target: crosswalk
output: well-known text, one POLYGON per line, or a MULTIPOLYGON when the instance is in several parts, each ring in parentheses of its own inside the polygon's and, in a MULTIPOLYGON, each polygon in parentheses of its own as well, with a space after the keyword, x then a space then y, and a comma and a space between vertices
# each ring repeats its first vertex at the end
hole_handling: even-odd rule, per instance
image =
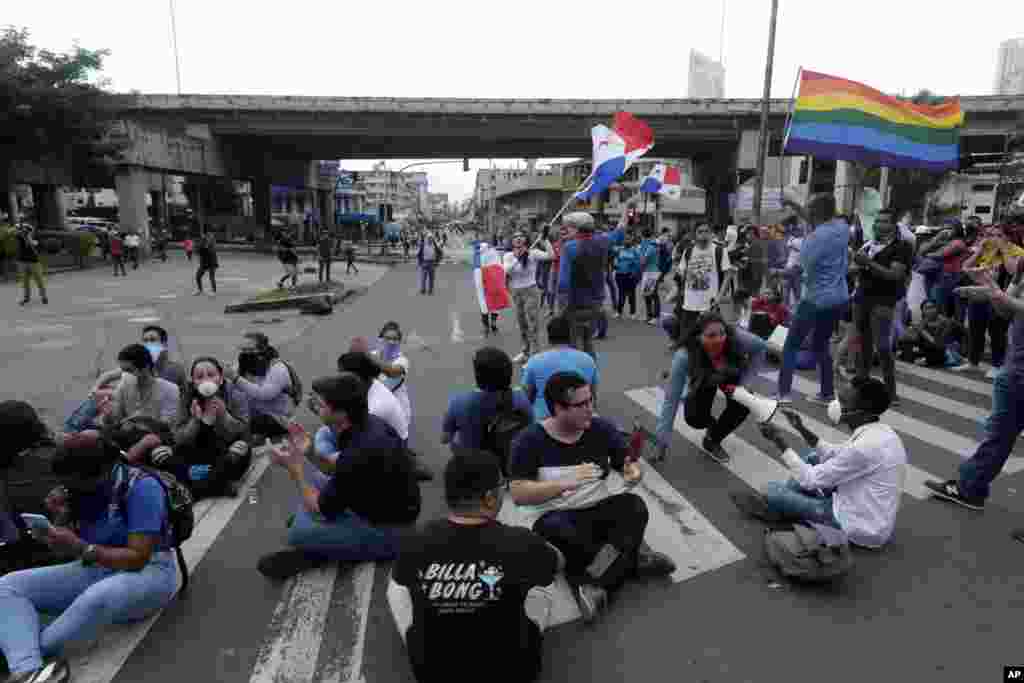
MULTIPOLYGON (((250 671, 240 680, 255 683, 345 683, 365 680, 364 653, 368 640, 382 636, 373 629, 394 628, 392 621, 369 618, 375 601, 386 602, 373 586, 386 578, 387 568, 367 563, 342 572, 334 564, 302 574, 285 584, 250 671), (342 643, 326 642, 327 622, 333 610, 342 610, 351 622, 350 637, 342 643)), ((899 364, 901 408, 889 410, 882 419, 903 436, 927 447, 908 448, 911 457, 904 492, 916 501, 929 498, 923 481, 950 477, 949 461, 970 456, 978 444, 972 436, 957 432, 955 425, 967 422, 980 427, 987 416, 986 402, 966 403, 952 398, 946 388, 965 390, 972 396, 991 393, 990 384, 940 371, 899 364), (923 406, 939 417, 926 421, 918 418, 923 406)), ((697 498, 684 481, 673 481, 649 463, 643 463, 644 478, 632 491, 644 498, 651 516, 645 540, 654 550, 668 554, 677 565, 670 581, 679 584, 749 559, 740 547, 750 547, 729 535, 736 530, 714 517, 722 511, 703 510, 694 502, 697 498)), ((722 446, 732 457, 721 466, 732 476, 755 490, 772 481, 786 480, 790 474, 749 423, 725 440, 722 446)), ((114 629, 87 653, 73 662, 77 680, 93 683, 109 683, 160 615, 140 624, 114 629)), ((197 506, 198 525, 193 539, 185 546, 188 565, 195 568, 247 495, 235 499, 206 501, 197 506)), ((820 419, 821 410, 802 400, 819 389, 812 373, 794 377, 795 408, 808 428, 827 441, 842 442, 848 435, 820 419)), ((551 627, 577 622, 581 615, 567 583, 560 576, 552 590, 551 627)), ((641 386, 624 391, 628 404, 642 409, 651 424, 661 410, 663 391, 659 386, 641 386)), ((674 448, 671 457, 696 457, 705 432, 687 426, 680 409, 673 426, 676 435, 694 448, 674 448)), ((507 524, 519 524, 521 511, 507 499, 499 518, 507 524)), ((765 393, 774 388, 778 372, 766 371, 754 384, 765 393)), ((267 467, 267 458, 258 458, 246 486, 256 486, 267 467)), ((1003 476, 1011 476, 1024 470, 1024 456, 1013 454, 1003 476)), ((613 472, 608 484, 614 492, 627 490, 625 482, 613 472)), ((784 418, 774 422, 793 437, 796 433, 784 418)))

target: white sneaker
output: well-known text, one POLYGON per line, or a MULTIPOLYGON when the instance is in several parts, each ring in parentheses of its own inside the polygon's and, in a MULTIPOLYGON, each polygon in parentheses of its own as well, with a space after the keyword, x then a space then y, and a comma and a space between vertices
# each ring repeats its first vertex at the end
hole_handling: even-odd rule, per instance
POLYGON ((919 358, 914 361, 914 363, 919 366, 924 366, 927 364, 927 360, 924 358, 919 358))
POLYGON ((998 368, 992 367, 985 374, 985 378, 991 380, 995 379, 996 375, 998 371, 998 368))
POLYGON ((615 319, 619 319, 623 316, 620 313, 616 312, 615 312, 612 317, 615 319))
POLYGON ((961 372, 969 370, 972 371, 979 371, 979 366, 974 364, 967 363, 963 363, 963 364, 949 368, 955 372, 961 372))
POLYGON ((202 295, 203 292, 197 290, 193 292, 193 296, 198 296, 202 295))

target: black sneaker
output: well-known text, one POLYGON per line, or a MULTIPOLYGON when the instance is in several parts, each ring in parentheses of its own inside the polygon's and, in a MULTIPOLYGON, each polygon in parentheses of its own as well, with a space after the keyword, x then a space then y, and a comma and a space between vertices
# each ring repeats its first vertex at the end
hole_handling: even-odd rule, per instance
POLYGON ((765 499, 759 492, 753 491, 734 491, 729 494, 730 498, 739 510, 750 516, 765 522, 774 523, 783 521, 783 517, 776 512, 770 509, 765 499))
POLYGON ((54 659, 47 662, 41 667, 32 671, 12 674, 5 679, 5 683, 67 683, 70 679, 70 669, 66 661, 62 659, 54 659))
POLYGON ((948 480, 944 482, 932 481, 927 481, 923 484, 937 497, 958 504, 969 509, 979 511, 984 510, 985 502, 985 498, 975 497, 966 497, 961 494, 957 480, 948 480))
POLYGON ((702 450, 710 457, 718 463, 723 464, 729 461, 731 457, 721 446, 721 444, 713 441, 708 437, 705 437, 702 442, 702 450))
POLYGON ((322 558, 298 549, 290 549, 265 555, 258 562, 258 570, 268 579, 279 581, 283 581, 303 572, 323 565, 327 561, 322 558))
POLYGON ((666 554, 659 553, 648 547, 646 543, 642 543, 638 551, 638 555, 637 564, 635 572, 637 577, 645 578, 650 577, 661 577, 671 575, 676 569, 676 565, 666 554))

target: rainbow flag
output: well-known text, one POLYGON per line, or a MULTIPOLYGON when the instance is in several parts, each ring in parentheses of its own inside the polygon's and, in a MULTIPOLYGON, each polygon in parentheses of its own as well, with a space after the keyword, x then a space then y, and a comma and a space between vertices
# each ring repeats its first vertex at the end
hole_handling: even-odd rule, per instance
POLYGON ((964 119, 958 97, 936 106, 914 104, 884 94, 860 83, 811 71, 801 73, 799 93, 786 138, 784 153, 857 162, 870 166, 886 166, 894 168, 914 168, 937 172, 958 168, 959 160, 959 135, 964 119))

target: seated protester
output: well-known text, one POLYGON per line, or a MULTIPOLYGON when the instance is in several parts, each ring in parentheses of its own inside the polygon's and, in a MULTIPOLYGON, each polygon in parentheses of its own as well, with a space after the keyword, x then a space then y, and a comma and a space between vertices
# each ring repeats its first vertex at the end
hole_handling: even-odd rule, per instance
POLYGON ((8 681, 69 681, 69 665, 60 657, 65 646, 73 641, 93 640, 106 625, 141 620, 167 606, 177 589, 177 567, 171 544, 167 501, 161 484, 152 477, 119 461, 117 448, 100 445, 62 450, 53 462, 53 472, 61 479, 66 492, 50 499, 51 517, 72 519, 75 525, 52 526, 48 532, 40 532, 53 549, 76 559, 64 564, 15 572, 0 578, 0 612, 3 616, 3 626, 0 630, 0 646, 12 674, 8 681), (40 612, 61 612, 56 620, 40 630, 40 612))
POLYGON ((509 469, 512 499, 522 507, 531 528, 561 551, 566 558, 566 578, 572 587, 584 620, 593 621, 606 605, 609 593, 618 590, 629 577, 640 575, 667 575, 676 569, 671 559, 643 548, 643 539, 648 520, 648 511, 643 499, 631 492, 611 494, 605 481, 611 468, 621 471, 628 487, 638 484, 643 472, 638 462, 627 461, 628 447, 623 435, 612 422, 592 415, 592 393, 586 381, 576 373, 560 372, 549 377, 545 387, 545 398, 552 416, 525 429, 513 443, 509 469))
POLYGON ((787 483, 772 482, 759 493, 734 496, 734 500, 741 509, 766 521, 806 521, 842 529, 852 544, 869 548, 880 548, 888 541, 893 532, 906 478, 907 455, 900 436, 889 426, 878 420, 890 405, 890 394, 885 384, 874 378, 854 378, 850 385, 843 387, 828 409, 830 419, 837 425, 846 423, 852 433, 850 439, 841 444, 826 443, 805 427, 799 415, 791 411, 784 412, 790 423, 801 435, 812 450, 802 457, 789 447, 778 428, 770 423, 760 425, 762 434, 782 451, 782 459, 794 474, 787 483))
MULTIPOLYGON (((188 386, 188 380, 184 368, 181 363, 170 359, 168 348, 168 332, 162 327, 155 325, 147 325, 142 329, 141 343, 152 356, 154 364, 154 371, 157 376, 174 384, 182 391, 188 386)), ((117 381, 120 377, 121 369, 115 369, 102 374, 97 380, 93 387, 93 393, 105 386, 117 381)))
POLYGON ((484 677, 493 668, 486 658, 498 642, 514 648, 515 656, 503 661, 501 680, 523 683, 537 679, 541 669, 542 637, 550 610, 551 596, 547 589, 564 563, 561 553, 534 532, 496 521, 507 489, 494 455, 483 451, 468 449, 450 459, 445 471, 445 497, 450 511, 446 519, 433 521, 404 545, 390 579, 387 595, 401 636, 405 640, 415 678, 419 681, 466 681, 484 677))
POLYGON ((784 304, 781 289, 776 288, 768 288, 762 292, 760 296, 756 297, 751 300, 751 314, 761 312, 767 313, 773 326, 784 325, 788 325, 791 317, 791 313, 787 306, 784 304))
POLYGON ((686 422, 695 429, 706 429, 701 448, 711 457, 719 462, 727 462, 731 457, 721 446, 721 441, 738 428, 750 413, 749 409, 732 398, 732 391, 752 376, 750 372, 751 364, 745 352, 745 347, 735 338, 735 329, 727 325, 719 313, 704 313, 696 323, 693 335, 688 341, 689 369, 689 390, 685 399, 684 410, 686 422), (711 415, 716 393, 720 387, 727 398, 725 410, 716 418, 711 415))
POLYGON ((407 378, 410 365, 408 358, 400 352, 403 335, 400 327, 397 322, 390 321, 381 328, 379 336, 380 346, 370 353, 381 366, 382 372, 380 379, 395 395, 401 404, 407 420, 411 424, 412 415, 407 383, 407 378))
POLYGON ((544 396, 546 381, 557 372, 574 372, 582 377, 590 385, 592 393, 595 397, 600 377, 598 367, 593 357, 572 347, 571 325, 567 317, 560 315, 550 319, 547 326, 549 349, 532 357, 522 371, 521 382, 533 407, 534 416, 538 420, 542 420, 550 416, 544 396))
POLYGON ((143 416, 156 419, 170 427, 178 422, 180 394, 178 386, 157 376, 152 356, 141 344, 133 344, 121 349, 117 359, 121 367, 122 379, 116 391, 111 396, 98 400, 101 427, 105 428, 119 425, 127 418, 143 416))
POLYGON ((284 362, 280 360, 277 350, 270 345, 268 337, 258 331, 244 334, 236 367, 225 367, 224 377, 246 396, 249 408, 251 434, 260 438, 274 438, 286 435, 294 414, 295 402, 290 371, 284 362))
POLYGON ((320 379, 314 382, 311 404, 324 424, 334 431, 339 448, 338 457, 332 461, 307 448, 310 439, 300 425, 293 425, 287 447, 271 450, 272 461, 285 469, 297 486, 301 500, 287 536, 287 543, 292 549, 270 554, 260 559, 258 569, 268 578, 282 580, 328 561, 356 562, 394 560, 398 555, 399 531, 394 526, 412 524, 420 512, 421 496, 409 459, 397 433, 381 419, 368 411, 366 384, 351 372, 320 379), (321 471, 305 471, 306 452, 321 471))
MULTIPOLYGON (((493 347, 486 347, 478 350, 473 357, 474 374, 478 390, 460 393, 451 397, 442 422, 441 444, 450 444, 456 453, 461 449, 477 450, 486 448, 484 443, 488 424, 499 414, 499 404, 533 414, 529 398, 523 391, 510 389, 514 368, 511 358, 503 350, 493 347)), ((530 362, 549 352, 534 355, 530 362)))
POLYGON ((180 480, 187 484, 196 498, 227 494, 233 497, 237 495, 238 483, 250 466, 252 457, 249 444, 249 411, 245 395, 233 385, 225 383, 222 365, 213 357, 201 357, 193 361, 190 373, 191 381, 183 396, 180 412, 181 416, 174 432, 174 450, 176 458, 184 465, 186 476, 180 480))
POLYGON ((921 319, 920 324, 909 324, 904 335, 897 342, 900 360, 935 367, 958 366, 962 361, 959 351, 959 340, 963 331, 961 326, 953 319, 940 314, 938 305, 930 299, 922 302, 920 307, 921 319))

